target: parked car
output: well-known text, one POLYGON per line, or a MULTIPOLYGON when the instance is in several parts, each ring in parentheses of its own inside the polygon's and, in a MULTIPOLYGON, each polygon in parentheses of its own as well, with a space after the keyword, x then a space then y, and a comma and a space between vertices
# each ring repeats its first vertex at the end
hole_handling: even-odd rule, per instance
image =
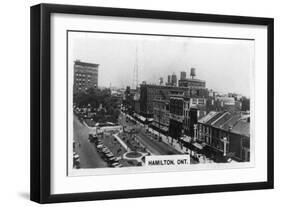
POLYGON ((89 134, 88 140, 91 142, 97 142, 98 140, 98 139, 97 135, 91 134, 89 134))

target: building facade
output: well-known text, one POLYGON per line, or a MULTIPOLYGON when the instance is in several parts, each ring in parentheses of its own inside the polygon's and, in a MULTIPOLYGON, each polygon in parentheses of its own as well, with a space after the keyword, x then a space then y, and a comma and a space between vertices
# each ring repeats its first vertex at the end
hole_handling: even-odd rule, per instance
POLYGON ((210 97, 207 101, 207 112, 214 111, 232 111, 230 112, 241 111, 242 109, 242 102, 238 100, 236 101, 234 98, 230 97, 210 97))
POLYGON ((208 99, 203 97, 198 97, 196 98, 185 98, 184 101, 185 105, 184 106, 184 120, 183 125, 184 133, 189 136, 192 137, 194 137, 194 125, 196 125, 198 120, 199 119, 207 114, 206 104, 208 99))
POLYGON ((171 94, 170 97, 170 136, 175 137, 177 140, 181 135, 185 134, 192 137, 194 136, 194 125, 197 124, 197 120, 203 116, 206 115, 206 98, 202 97, 191 97, 179 92, 178 94, 171 94))
POLYGON ((98 86, 98 70, 99 64, 89 63, 84 62, 77 60, 74 63, 74 81, 73 92, 75 93, 86 92, 88 89, 93 88, 97 88, 98 86))
POLYGON ((185 104, 184 97, 184 93, 182 92, 175 92, 170 94, 170 117, 169 134, 172 138, 179 139, 182 134, 184 133, 183 128, 184 118, 184 108, 185 104))
POLYGON ((198 124, 195 128, 195 139, 205 144, 205 148, 209 150, 210 155, 215 157, 224 159, 231 158, 236 160, 245 162, 250 160, 250 120, 249 116, 244 116, 241 112, 233 113, 227 111, 225 112, 218 112, 212 111, 202 118, 198 120, 198 124))
POLYGON ((156 99, 163 99, 170 100, 170 96, 177 93, 181 93, 185 96, 187 97, 191 97, 195 99, 198 98, 204 98, 208 97, 208 93, 207 89, 192 89, 185 87, 165 86, 159 85, 145 84, 141 84, 140 87, 140 107, 141 115, 145 117, 153 117, 153 100, 156 99))
POLYGON ((152 127, 155 129, 159 130, 161 133, 166 134, 168 133, 169 129, 170 120, 169 101, 164 99, 154 99, 153 102, 153 118, 152 127))
POLYGON ((206 88, 206 82, 202 80, 196 79, 186 78, 188 79, 180 79, 178 82, 179 87, 183 87, 196 88, 206 88))

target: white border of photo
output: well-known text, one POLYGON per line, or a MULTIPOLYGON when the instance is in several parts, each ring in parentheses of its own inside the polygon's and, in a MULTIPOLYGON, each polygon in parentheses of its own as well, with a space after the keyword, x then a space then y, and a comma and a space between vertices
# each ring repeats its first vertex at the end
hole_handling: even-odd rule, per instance
MULTIPOLYGON (((128 18, 106 17, 81 15, 59 14, 52 14, 51 17, 51 193, 56 194, 121 190, 153 188, 207 185, 237 183, 259 182, 267 180, 267 88, 263 86, 267 85, 267 30, 266 26, 255 26, 234 24, 160 20, 128 18), (199 36, 255 39, 255 60, 254 65, 255 69, 252 73, 253 80, 250 81, 255 88, 251 88, 251 162, 253 165, 249 168, 229 168, 225 166, 221 166, 215 169, 212 165, 209 170, 202 170, 200 166, 194 166, 192 170, 183 170, 163 173, 158 171, 144 171, 147 173, 136 173, 135 168, 131 170, 121 168, 117 170, 126 170, 118 174, 110 174, 102 172, 103 175, 85 176, 79 176, 71 177, 67 176, 67 137, 67 126, 66 118, 68 113, 68 120, 72 120, 72 112, 72 107, 68 107, 69 111, 67 111, 67 88, 66 37, 67 30, 79 30, 112 32, 129 33, 140 33, 174 35, 193 36, 199 36), (252 154, 256 155, 253 160, 252 154), (252 140, 254 136, 254 143, 252 140)), ((91 170, 81 170, 78 175, 92 175, 91 170)), ((72 97, 68 96, 68 101, 72 106, 72 97)), ((69 84, 71 86, 73 79, 68 77, 69 84)), ((72 121, 67 124, 72 126, 72 121)), ((69 134, 73 130, 68 130, 69 134)))

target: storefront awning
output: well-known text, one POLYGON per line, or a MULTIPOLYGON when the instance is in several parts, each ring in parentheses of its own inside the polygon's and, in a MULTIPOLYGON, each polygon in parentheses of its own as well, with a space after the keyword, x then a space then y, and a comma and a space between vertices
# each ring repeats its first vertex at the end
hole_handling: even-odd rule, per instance
POLYGON ((197 148, 201 150, 203 149, 203 146, 200 144, 196 142, 192 144, 197 148))
POLYGON ((192 140, 192 138, 187 136, 184 136, 180 138, 182 141, 190 143, 192 140))

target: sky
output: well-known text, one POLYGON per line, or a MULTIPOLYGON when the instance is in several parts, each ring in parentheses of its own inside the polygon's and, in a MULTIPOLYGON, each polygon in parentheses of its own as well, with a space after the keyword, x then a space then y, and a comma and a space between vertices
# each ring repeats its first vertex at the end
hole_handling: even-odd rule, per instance
POLYGON ((98 76, 99 86, 111 87, 120 87, 133 86, 134 74, 134 68, 136 64, 138 68, 138 82, 146 81, 147 83, 158 84, 161 76, 166 83, 168 75, 175 73, 179 79, 181 71, 186 71, 189 78, 191 67, 196 68, 196 78, 206 81, 206 87, 222 93, 235 92, 250 97, 250 81, 253 76, 254 58, 254 40, 248 40, 219 39, 211 38, 180 37, 168 36, 161 36, 101 33, 79 32, 69 32, 69 59, 74 65, 74 61, 78 59, 81 61, 99 64, 99 74, 98 76))

